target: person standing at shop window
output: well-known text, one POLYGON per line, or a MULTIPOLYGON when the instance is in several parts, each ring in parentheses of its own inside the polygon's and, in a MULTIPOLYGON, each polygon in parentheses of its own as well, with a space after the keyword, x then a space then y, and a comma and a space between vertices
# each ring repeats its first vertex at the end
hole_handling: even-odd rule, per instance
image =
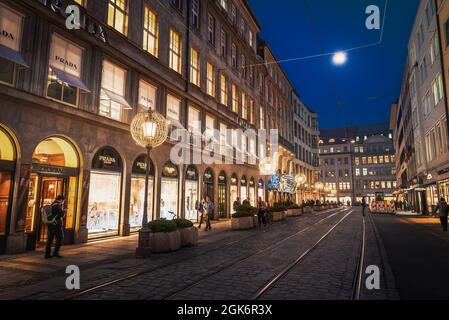
POLYGON ((214 211, 214 205, 210 198, 211 197, 206 197, 206 208, 207 222, 206 229, 204 230, 208 231, 212 229, 211 224, 211 219, 213 219, 214 211))
POLYGON ((443 229, 443 231, 447 232, 448 226, 448 222, 449 206, 446 201, 445 198, 442 197, 439 202, 434 211, 434 214, 437 214, 439 211, 439 214, 441 225, 443 229))
POLYGON ((197 211, 198 209, 199 219, 200 217, 199 227, 198 227, 200 230, 203 222, 205 210, 205 200, 206 199, 202 198, 199 203, 198 207, 197 211))
POLYGON ((65 216, 65 211, 63 207, 65 200, 65 196, 59 195, 51 205, 52 223, 48 224, 48 236, 45 253, 45 258, 48 259, 52 257, 63 258, 59 253, 60 249, 64 236, 63 224, 63 220, 65 216), (55 247, 52 255, 51 250, 52 244, 54 239, 56 239, 55 247))

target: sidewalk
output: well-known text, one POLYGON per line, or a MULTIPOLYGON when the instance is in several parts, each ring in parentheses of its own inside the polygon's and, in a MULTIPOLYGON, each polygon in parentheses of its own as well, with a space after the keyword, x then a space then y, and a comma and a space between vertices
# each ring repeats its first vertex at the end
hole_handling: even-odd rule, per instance
MULTIPOLYGON (((95 261, 104 260, 111 256, 134 254, 137 243, 138 233, 134 233, 126 237, 114 237, 106 239, 101 239, 93 240, 87 243, 70 245, 63 246, 61 254, 64 254, 64 260, 72 256, 79 255, 83 256, 88 255, 92 252, 93 260, 95 261)), ((199 231, 199 242, 207 241, 208 237, 230 230, 231 230, 231 221, 228 220, 211 221, 212 230, 205 232, 205 223, 199 231)), ((20 262, 30 262, 35 257, 40 257, 44 255, 45 247, 40 246, 36 248, 36 250, 18 254, 0 255, 0 261, 3 267, 5 261, 13 260, 20 262)), ((52 262, 57 261, 57 259, 50 259, 45 262, 52 262)), ((197 223, 194 227, 198 227, 197 223)))

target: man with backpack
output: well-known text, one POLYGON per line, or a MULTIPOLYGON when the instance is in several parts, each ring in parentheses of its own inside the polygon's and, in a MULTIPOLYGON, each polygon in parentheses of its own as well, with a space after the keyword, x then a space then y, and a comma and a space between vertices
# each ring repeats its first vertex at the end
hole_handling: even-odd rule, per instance
POLYGON ((439 213, 439 214, 441 225, 443 229, 443 231, 447 232, 448 226, 448 222, 449 206, 446 201, 445 198, 442 197, 439 202, 434 211, 434 213, 435 215, 438 211, 439 213))
POLYGON ((65 200, 65 196, 59 195, 51 205, 47 205, 42 208, 42 218, 43 222, 47 224, 48 230, 48 236, 45 253, 45 260, 53 257, 62 258, 62 257, 59 253, 61 245, 63 240, 64 234, 63 225, 63 221, 65 214, 63 207, 65 200), (53 241, 56 237, 55 249, 51 255, 51 249, 53 241))

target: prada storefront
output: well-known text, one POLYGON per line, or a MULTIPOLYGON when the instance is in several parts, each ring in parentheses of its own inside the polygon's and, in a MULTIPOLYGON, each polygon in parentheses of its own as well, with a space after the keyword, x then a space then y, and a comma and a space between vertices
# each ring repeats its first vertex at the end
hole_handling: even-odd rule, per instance
POLYGON ((79 158, 76 150, 72 143, 62 137, 49 137, 38 144, 33 154, 25 223, 25 231, 28 235, 27 244, 27 250, 33 250, 37 244, 44 244, 47 239, 47 226, 40 220, 40 210, 44 205, 51 204, 59 194, 66 197, 65 233, 64 243, 72 243, 73 240, 76 212, 79 170, 79 158))
POLYGON ((198 220, 197 208, 199 203, 199 178, 198 171, 196 167, 191 165, 186 168, 185 189, 185 219, 195 222, 199 221, 198 220))
POLYGON ((93 159, 90 180, 88 207, 87 226, 89 234, 89 238, 92 238, 118 235, 119 230, 121 199, 122 171, 122 161, 120 156, 116 150, 110 147, 104 147, 97 152, 93 159))
POLYGON ((179 171, 177 166, 170 161, 168 161, 165 165, 162 171, 161 187, 160 208, 160 218, 163 219, 171 220, 178 217, 178 205, 179 175, 179 171))
POLYGON ((16 157, 16 149, 12 139, 6 131, 0 126, 0 254, 5 253, 6 247, 7 236, 9 232, 9 228, 11 213, 11 204, 9 199, 12 199, 13 187, 16 157))
MULTIPOLYGON (((140 155, 134 162, 132 170, 132 174, 130 194, 129 224, 132 232, 138 231, 142 226, 143 220, 145 188, 145 182, 147 163, 147 155, 140 155)), ((150 171, 148 183, 148 222, 153 220, 153 202, 154 180, 154 166, 150 158, 150 171)))

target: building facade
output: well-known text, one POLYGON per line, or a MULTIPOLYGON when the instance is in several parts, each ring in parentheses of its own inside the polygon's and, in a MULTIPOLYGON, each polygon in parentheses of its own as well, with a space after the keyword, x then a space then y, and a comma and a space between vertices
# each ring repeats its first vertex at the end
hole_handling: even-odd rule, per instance
POLYGON ((339 201, 347 205, 348 201, 352 204, 361 203, 363 196, 371 201, 375 199, 377 194, 381 194, 385 200, 393 200, 393 194, 396 188, 395 165, 395 155, 392 134, 388 124, 382 124, 324 130, 321 131, 320 150, 321 178, 331 195, 339 201))
MULTIPOLYGON (((445 36, 444 31, 446 27, 444 17, 447 4, 441 1, 429 0, 421 0, 408 43, 408 63, 404 72, 404 78, 408 83, 402 85, 400 105, 397 112, 396 118, 401 122, 401 117, 407 117, 411 109, 411 127, 396 130, 398 146, 403 142, 405 147, 397 151, 397 168, 403 168, 405 163, 410 163, 411 167, 406 176, 401 172, 399 193, 407 194, 406 200, 409 204, 411 210, 427 215, 433 211, 437 203, 439 195, 445 195, 446 185, 449 174, 448 126, 447 121, 447 93, 445 85, 447 72, 444 66, 445 59, 443 49, 447 43, 443 40, 445 36), (413 139, 407 135, 413 132, 413 139), (438 20, 439 12, 442 16, 438 20), (407 106, 410 99, 410 107, 407 106)), ((406 118, 405 123, 410 121, 406 118)))
MULTIPOLYGON (((144 185, 146 166, 145 150, 137 146, 130 136, 129 125, 136 113, 151 108, 165 116, 171 122, 171 129, 184 128, 193 134, 215 130, 219 132, 219 159, 231 149, 233 163, 174 164, 170 160, 170 151, 180 142, 174 138, 152 152, 150 164, 150 219, 181 217, 197 221, 196 204, 200 197, 209 196, 216 205, 215 218, 230 218, 232 203, 239 197, 256 203, 257 196, 267 199, 270 176, 261 175, 257 160, 273 153, 266 141, 242 134, 226 135, 227 129, 281 129, 278 154, 281 171, 293 176, 297 173, 292 164, 295 156, 291 98, 293 88, 277 63, 265 64, 269 51, 259 38, 260 26, 246 1, 214 0, 168 1, 142 0, 125 1, 103 0, 22 0, 18 1, 0 0, 0 24, 2 31, 0 52, 0 253, 31 250, 46 241, 46 228, 40 221, 40 208, 61 193, 67 197, 67 215, 65 219, 66 243, 82 243, 94 238, 112 236, 126 236, 138 230, 142 221, 144 185), (79 5, 81 25, 74 29, 67 29, 65 12, 68 5, 79 5), (243 153, 243 164, 238 164, 237 156, 243 153)), ((197 152, 198 146, 193 144, 186 149, 197 152)))

